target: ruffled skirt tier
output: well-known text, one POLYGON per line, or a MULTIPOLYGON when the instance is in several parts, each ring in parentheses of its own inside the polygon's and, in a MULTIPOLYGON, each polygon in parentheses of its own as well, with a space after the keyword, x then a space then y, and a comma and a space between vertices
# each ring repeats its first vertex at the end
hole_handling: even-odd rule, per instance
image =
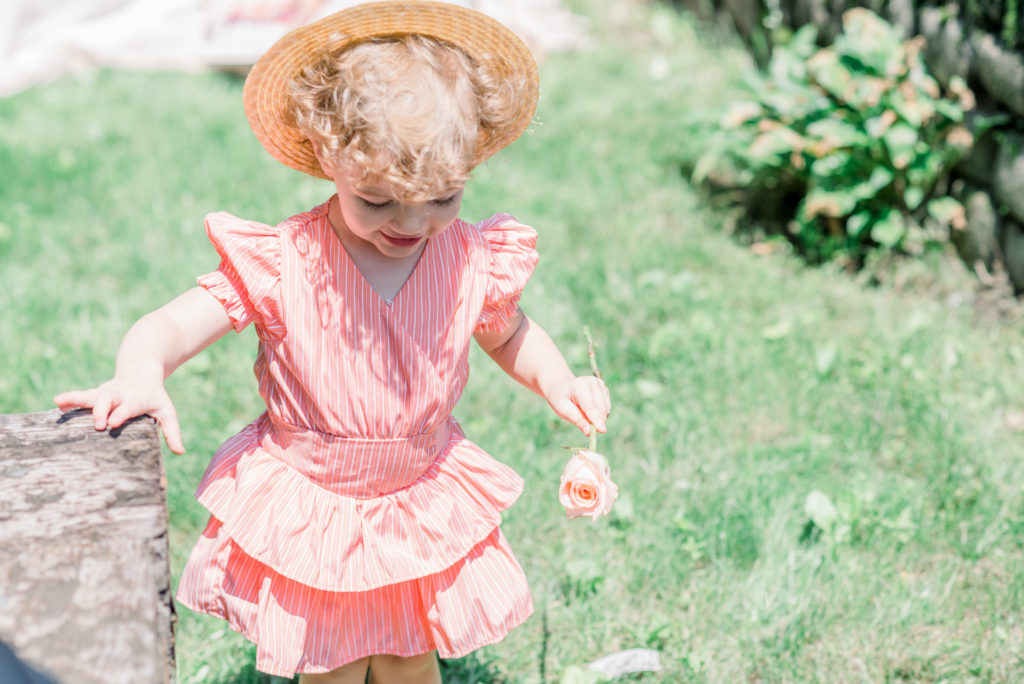
POLYGON ((193 610, 219 616, 257 645, 257 669, 280 676, 327 671, 372 654, 415 655, 436 649, 442 657, 458 657, 498 640, 532 613, 532 604, 526 578, 500 530, 500 512, 513 503, 523 488, 520 476, 465 439, 454 420, 428 435, 386 445, 382 451, 377 440, 316 440, 300 450, 309 456, 308 465, 286 459, 298 449, 281 449, 281 442, 291 438, 264 415, 219 449, 199 487, 198 500, 212 513, 208 525, 192 552, 181 579, 177 599, 193 610), (330 463, 365 469, 368 463, 384 464, 383 475, 328 481, 320 474, 343 472, 330 463), (350 489, 357 480, 370 488, 364 491, 350 489))
POLYGON ((457 658, 502 639, 512 628, 522 623, 534 611, 525 577, 499 527, 460 561, 440 573, 367 591, 351 592, 325 592, 295 582, 247 555, 225 535, 219 521, 212 517, 183 571, 177 599, 191 609, 226 619, 232 628, 257 645, 256 666, 261 672, 290 678, 296 672, 323 673, 364 657, 384 653, 408 657, 436 649, 442 658, 457 658))

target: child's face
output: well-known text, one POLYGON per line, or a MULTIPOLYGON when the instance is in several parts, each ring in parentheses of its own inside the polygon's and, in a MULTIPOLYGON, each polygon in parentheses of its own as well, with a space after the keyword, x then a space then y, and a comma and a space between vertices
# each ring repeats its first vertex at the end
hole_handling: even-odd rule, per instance
POLYGON ((409 202, 400 200, 385 186, 354 187, 346 181, 340 182, 336 180, 339 207, 344 225, 336 227, 373 246, 384 256, 399 258, 411 255, 419 250, 426 240, 446 230, 455 219, 461 206, 462 190, 458 189, 443 193, 437 198, 422 202, 409 202))
POLYGON ((439 192, 437 197, 426 201, 412 202, 401 199, 396 191, 383 184, 354 185, 348 176, 322 163, 328 174, 332 176, 336 187, 342 225, 336 225, 335 229, 370 245, 385 256, 396 258, 406 257, 417 253, 426 240, 446 230, 456 218, 461 207, 462 187, 439 192))

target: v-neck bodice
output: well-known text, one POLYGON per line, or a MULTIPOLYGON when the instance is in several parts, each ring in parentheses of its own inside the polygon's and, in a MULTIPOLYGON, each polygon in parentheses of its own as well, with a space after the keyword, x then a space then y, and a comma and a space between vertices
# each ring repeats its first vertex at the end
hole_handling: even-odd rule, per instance
POLYGON ((364 270, 359 264, 357 258, 344 243, 333 226, 330 227, 335 234, 334 238, 340 243, 341 247, 342 258, 347 260, 376 296, 389 306, 393 303, 415 276, 420 264, 431 250, 432 239, 428 239, 422 246, 418 254, 406 264, 411 263, 411 267, 400 285, 390 297, 380 291, 371 281, 364 270))
POLYGON ((372 288, 330 226, 327 203, 272 227, 217 213, 207 218, 208 233, 222 255, 221 269, 199 279, 225 306, 237 329, 255 321, 261 346, 254 370, 270 414, 279 420, 328 434, 365 438, 394 438, 427 433, 448 419, 467 381, 469 343, 476 329, 501 326, 514 309, 520 292, 536 263, 535 232, 503 214, 475 226, 457 219, 448 230, 431 238, 407 279, 390 304, 372 288))

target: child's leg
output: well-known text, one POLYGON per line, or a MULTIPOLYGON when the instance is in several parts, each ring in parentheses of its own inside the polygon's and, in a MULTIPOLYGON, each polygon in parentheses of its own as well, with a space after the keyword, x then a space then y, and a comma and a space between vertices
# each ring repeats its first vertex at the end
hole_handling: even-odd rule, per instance
POLYGON ((427 653, 405 658, 392 655, 373 655, 370 660, 370 684, 441 684, 441 679, 439 665, 435 650, 427 653))
POLYGON ((365 684, 367 669, 369 662, 369 657, 349 663, 330 672, 319 674, 301 674, 299 678, 299 684, 365 684))

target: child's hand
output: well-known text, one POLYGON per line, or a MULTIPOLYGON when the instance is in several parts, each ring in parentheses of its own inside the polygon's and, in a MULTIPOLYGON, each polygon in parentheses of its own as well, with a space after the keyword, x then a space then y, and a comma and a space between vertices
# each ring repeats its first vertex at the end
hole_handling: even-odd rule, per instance
POLYGON ((577 426, 585 435, 590 436, 591 424, 600 432, 606 432, 606 419, 610 411, 610 396, 608 388, 602 380, 593 376, 577 376, 564 378, 553 383, 544 394, 555 413, 560 417, 577 426))
POLYGON ((180 434, 180 430, 175 408, 162 383, 130 381, 115 378, 95 388, 65 392, 54 397, 54 401, 63 412, 76 408, 91 408, 95 429, 101 430, 118 428, 130 419, 142 415, 147 414, 158 420, 169 448, 175 454, 183 454, 185 450, 180 434))

